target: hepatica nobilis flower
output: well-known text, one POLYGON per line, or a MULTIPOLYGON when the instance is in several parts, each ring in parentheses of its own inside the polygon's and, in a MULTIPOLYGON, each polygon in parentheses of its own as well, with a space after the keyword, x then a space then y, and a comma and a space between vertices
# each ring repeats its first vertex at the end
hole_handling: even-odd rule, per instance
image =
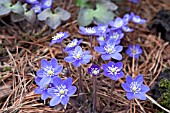
POLYGON ((139 15, 135 15, 132 11, 131 13, 132 19, 131 18, 132 22, 133 22, 137 24, 143 24, 147 21, 144 19, 140 18, 140 16, 139 15))
POLYGON ((42 10, 41 3, 36 3, 38 4, 33 4, 32 9, 33 9, 35 13, 40 13, 42 10))
POLYGON ((107 40, 106 37, 105 33, 104 35, 101 35, 97 37, 97 40, 100 45, 104 45, 106 40, 107 40))
POLYGON ((32 4, 36 4, 40 2, 37 0, 26 0, 26 2, 32 4))
POLYGON ((140 74, 133 80, 131 76, 128 75, 126 78, 126 83, 122 83, 122 88, 126 91, 126 95, 129 100, 131 100, 135 98, 142 100, 146 100, 145 93, 147 93, 150 89, 149 87, 143 84, 144 79, 142 75, 140 74))
POLYGON ((79 29, 80 30, 79 33, 85 35, 94 35, 98 34, 98 32, 97 27, 84 27, 80 26, 79 29))
POLYGON ((134 55, 134 58, 139 58, 139 57, 142 53, 142 49, 141 49, 139 44, 135 44, 137 45, 129 45, 127 51, 126 49, 126 54, 130 55, 129 56, 129 57, 133 57, 134 55))
POLYGON ((75 67, 79 67, 81 64, 85 64, 89 63, 91 58, 92 58, 92 55, 88 55, 91 53, 88 51, 83 51, 81 47, 79 46, 77 46, 74 51, 69 51, 68 54, 70 56, 68 56, 63 59, 67 62, 68 62, 72 63, 75 67))
POLYGON ((124 76, 124 73, 122 71, 123 64, 124 63, 120 62, 115 63, 111 61, 107 64, 109 65, 105 64, 102 65, 104 71, 104 75, 111 78, 111 79, 116 81, 120 78, 124 76))
POLYGON ((139 3, 139 0, 128 0, 131 2, 135 3, 135 4, 139 3))
POLYGON ((60 33, 56 33, 56 35, 52 37, 52 39, 50 45, 50 46, 56 43, 61 43, 63 39, 64 39, 70 36, 71 35, 67 32, 58 32, 60 33))
POLYGON ((100 35, 98 36, 105 34, 109 31, 108 24, 104 24, 106 25, 98 25, 97 28, 98 34, 95 35, 100 35))
POLYGON ((71 96, 76 92, 77 88, 74 86, 72 86, 72 78, 70 77, 63 81, 62 80, 61 78, 57 77, 53 79, 53 81, 54 87, 50 88, 48 88, 48 92, 52 97, 52 99, 50 101, 50 106, 54 106, 59 104, 61 102, 62 105, 66 105, 68 103, 69 99, 70 95, 71 96))
POLYGON ((75 39, 72 39, 74 40, 72 41, 68 44, 64 50, 64 52, 66 52, 71 51, 75 49, 75 47, 79 46, 79 45, 83 40, 84 39, 79 40, 75 39))
POLYGON ((54 85, 51 83, 44 85, 46 86, 42 86, 41 87, 40 82, 42 78, 38 77, 35 79, 35 81, 38 86, 34 91, 35 94, 41 94, 41 98, 42 100, 46 100, 50 95, 47 91, 47 89, 52 87, 54 85))
POLYGON ((52 4, 54 0, 42 0, 42 8, 46 9, 47 8, 51 8, 52 4))
POLYGON ((112 28, 111 29, 113 30, 122 29, 122 27, 126 26, 128 23, 126 20, 119 17, 117 17, 114 21, 110 21, 109 23, 112 28))
POLYGON ((63 66, 58 64, 57 59, 53 58, 52 57, 51 61, 47 61, 46 59, 42 59, 41 62, 41 66, 43 67, 39 70, 38 70, 36 74, 38 75, 36 76, 42 78, 40 81, 39 85, 42 86, 44 86, 50 83, 54 77, 55 78, 57 75, 58 77, 58 74, 62 71, 63 67, 63 66))
POLYGON ((124 35, 124 33, 122 33, 122 30, 115 30, 113 31, 114 30, 110 31, 107 37, 107 39, 113 39, 114 40, 116 45, 120 44, 120 42, 124 35))
POLYGON ((101 54, 101 58, 104 60, 109 60, 111 58, 118 60, 122 60, 122 55, 118 52, 121 52, 123 49, 123 47, 119 45, 116 45, 114 40, 113 39, 109 39, 105 44, 98 46, 96 46, 94 47, 95 51, 99 52, 101 54))
POLYGON ((88 67, 88 73, 93 76, 97 76, 99 74, 100 70, 100 66, 96 65, 92 65, 89 69, 88 67))

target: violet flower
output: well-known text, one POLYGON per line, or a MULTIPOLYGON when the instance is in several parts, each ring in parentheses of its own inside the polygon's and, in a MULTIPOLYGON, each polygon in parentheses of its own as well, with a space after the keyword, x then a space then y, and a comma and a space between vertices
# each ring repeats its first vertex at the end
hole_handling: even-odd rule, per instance
POLYGON ((98 34, 99 32, 97 29, 97 27, 84 27, 80 26, 79 29, 80 30, 79 33, 85 35, 90 35, 90 36, 98 34))
POLYGON ((139 3, 139 0, 128 0, 131 2, 135 3, 135 4, 139 3))
POLYGON ((98 34, 96 35, 100 36, 106 34, 108 32, 109 32, 108 24, 104 24, 106 25, 98 25, 97 28, 98 34))
POLYGON ((130 44, 128 47, 127 51, 126 49, 126 54, 130 55, 129 56, 129 57, 133 57, 134 55, 134 58, 139 58, 139 57, 142 53, 142 49, 141 49, 139 44, 133 45, 130 44))
POLYGON ((49 96, 51 96, 47 91, 47 89, 52 87, 54 85, 51 83, 47 84, 44 86, 42 86, 39 84, 42 78, 38 77, 34 79, 36 80, 35 81, 38 86, 34 91, 35 94, 41 94, 41 98, 42 100, 46 100, 49 96))
POLYGON ((99 35, 101 36, 97 37, 97 40, 100 45, 104 45, 107 40, 106 35, 99 35))
POLYGON ((122 83, 122 88, 126 91, 126 95, 129 100, 131 100, 135 98, 142 100, 146 100, 145 92, 146 94, 150 89, 149 87, 143 84, 144 79, 142 75, 140 74, 133 80, 131 76, 128 75, 126 78, 126 83, 122 83))
POLYGON ((137 24, 142 24, 146 23, 146 20, 141 18, 140 17, 139 15, 135 15, 132 11, 131 13, 132 19, 131 18, 132 22, 133 22, 137 24))
POLYGON ((113 30, 122 29, 122 27, 127 25, 128 23, 126 19, 123 19, 119 17, 117 17, 114 21, 110 21, 109 23, 112 28, 111 29, 113 30))
POLYGON ((50 106, 54 106, 59 104, 61 102, 62 105, 66 105, 68 103, 69 99, 70 95, 71 96, 76 92, 77 88, 74 86, 72 86, 72 78, 70 77, 63 81, 62 80, 61 78, 57 77, 53 79, 54 87, 50 88, 48 88, 48 92, 52 97, 52 99, 50 101, 50 106))
POLYGON ((113 80, 117 81, 118 79, 123 77, 124 75, 124 73, 122 71, 123 63, 121 62, 113 63, 115 62, 109 61, 108 66, 107 64, 103 64, 102 66, 104 71, 104 75, 111 78, 113 80))
POLYGON ((79 40, 75 39, 72 39, 74 40, 72 41, 68 44, 64 50, 64 52, 66 52, 71 51, 75 49, 75 47, 79 46, 79 45, 83 40, 84 39, 79 40))
POLYGON ((31 9, 33 9, 35 13, 40 13, 42 11, 42 7, 41 3, 37 2, 39 3, 33 4, 33 5, 31 9))
POLYGON ((50 46, 56 43, 61 43, 63 39, 64 39, 70 36, 68 32, 58 32, 60 33, 56 33, 56 35, 52 37, 52 39, 50 45, 50 46))
POLYGON ((110 31, 107 37, 108 41, 109 39, 113 39, 116 45, 120 44, 120 42, 124 35, 124 32, 123 34, 121 30, 115 30, 113 31, 114 30, 110 31))
POLYGON ((52 57, 51 61, 47 61, 46 59, 42 59, 41 62, 42 69, 38 70, 36 74, 38 78, 39 77, 42 78, 40 81, 39 85, 42 86, 44 86, 50 83, 52 80, 53 79, 57 76, 58 76, 58 74, 62 71, 63 67, 62 65, 58 65, 57 59, 53 58, 52 57))
POLYGON ((91 53, 89 51, 85 51, 83 52, 82 48, 79 46, 77 46, 74 51, 68 51, 68 55, 70 55, 66 57, 63 59, 67 62, 68 62, 72 63, 75 67, 79 67, 81 64, 85 64, 89 63, 91 58, 92 58, 92 55, 88 55, 91 53))
POLYGON ((101 58, 104 60, 109 60, 111 58, 118 60, 122 60, 122 55, 118 52, 121 52, 123 48, 122 46, 118 45, 116 45, 114 40, 113 39, 109 39, 104 45, 96 46, 94 47, 95 51, 99 52, 101 54, 101 58))
POLYGON ((37 0, 26 0, 27 3, 34 4, 38 4, 40 2, 37 0))
POLYGON ((88 67, 88 73, 93 76, 97 76, 99 74, 100 70, 100 66, 96 65, 92 65, 89 69, 88 67))
POLYGON ((54 0, 42 0, 42 8, 46 9, 47 8, 51 8, 52 4, 54 0))

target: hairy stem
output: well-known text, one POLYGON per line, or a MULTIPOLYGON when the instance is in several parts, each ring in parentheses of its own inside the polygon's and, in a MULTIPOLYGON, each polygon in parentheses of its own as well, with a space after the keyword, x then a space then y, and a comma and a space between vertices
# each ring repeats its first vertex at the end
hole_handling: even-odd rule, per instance
POLYGON ((78 67, 79 79, 79 88, 80 94, 82 91, 82 83, 83 85, 82 80, 81 67, 82 66, 78 67))

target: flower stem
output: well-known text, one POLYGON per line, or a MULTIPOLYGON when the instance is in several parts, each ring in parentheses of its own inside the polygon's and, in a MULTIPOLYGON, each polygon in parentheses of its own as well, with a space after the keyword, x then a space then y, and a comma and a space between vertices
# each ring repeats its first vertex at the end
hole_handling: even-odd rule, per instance
MULTIPOLYGON (((67 71, 67 77, 71 76, 70 75, 70 72, 68 63, 65 61, 64 61, 66 65, 67 71)), ((62 54, 64 58, 65 56, 65 52, 64 54, 62 43, 60 43, 60 46, 62 50, 62 54)))
POLYGON ((82 91, 82 77, 81 70, 81 66, 78 67, 79 79, 79 90, 81 94, 82 91))
POLYGON ((97 76, 93 76, 93 103, 92 112, 95 113, 96 111, 96 95, 97 89, 96 84, 97 80, 97 76))
MULTIPOLYGON (((133 52, 132 64, 132 77, 135 77, 134 73, 134 69, 135 63, 134 53, 133 52)), ((133 49, 134 51, 135 47, 133 44, 133 49)))
MULTIPOLYGON (((90 43, 91 55, 93 55, 93 49, 92 51, 93 47, 92 49, 93 45, 92 46, 93 42, 92 36, 89 36, 90 40, 90 43)), ((92 56, 92 60, 93 62, 93 58, 92 56)))

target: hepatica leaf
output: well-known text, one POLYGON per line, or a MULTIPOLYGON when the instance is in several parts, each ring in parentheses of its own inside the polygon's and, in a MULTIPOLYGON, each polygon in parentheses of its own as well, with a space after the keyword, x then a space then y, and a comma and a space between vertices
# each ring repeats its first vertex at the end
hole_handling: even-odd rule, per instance
POLYGON ((79 12, 78 17, 78 24, 81 26, 87 26, 88 25, 93 21, 94 11, 93 9, 85 8, 87 7, 82 7, 79 12))
POLYGON ((107 9, 107 7, 106 7, 102 4, 97 4, 96 6, 97 8, 94 12, 94 20, 96 23, 105 24, 112 20, 113 20, 114 16, 113 12, 107 9))
POLYGON ((8 15, 11 11, 12 10, 8 8, 2 4, 0 4, 0 16, 4 15, 8 15))
POLYGON ((34 23, 36 19, 36 15, 33 9, 30 9, 29 12, 27 8, 27 4, 26 2, 23 6, 24 10, 24 15, 26 20, 31 23, 34 23))
POLYGON ((99 2, 99 4, 101 4, 106 8, 109 10, 113 11, 118 9, 118 6, 117 6, 112 2, 109 0, 98 0, 99 2))
POLYGON ((98 23, 103 24, 105 24, 112 20, 113 20, 114 16, 113 12, 112 11, 112 10, 116 10, 117 8, 118 7, 114 4, 108 1, 101 1, 97 3, 96 2, 96 7, 95 11, 94 9, 92 9, 85 7, 81 8, 78 15, 78 22, 79 26, 86 26, 88 25, 93 21, 98 24, 98 23))
POLYGON ((24 13, 24 9, 20 2, 17 2, 16 4, 11 7, 11 11, 18 14, 23 14, 24 13))
POLYGON ((49 8, 47 9, 46 9, 39 14, 36 16, 38 16, 38 20, 45 21, 47 25, 53 29, 56 29, 61 23, 61 21, 65 21, 69 19, 70 17, 70 13, 65 10, 61 8, 56 8, 54 11, 54 13, 52 13, 50 8, 49 8))

